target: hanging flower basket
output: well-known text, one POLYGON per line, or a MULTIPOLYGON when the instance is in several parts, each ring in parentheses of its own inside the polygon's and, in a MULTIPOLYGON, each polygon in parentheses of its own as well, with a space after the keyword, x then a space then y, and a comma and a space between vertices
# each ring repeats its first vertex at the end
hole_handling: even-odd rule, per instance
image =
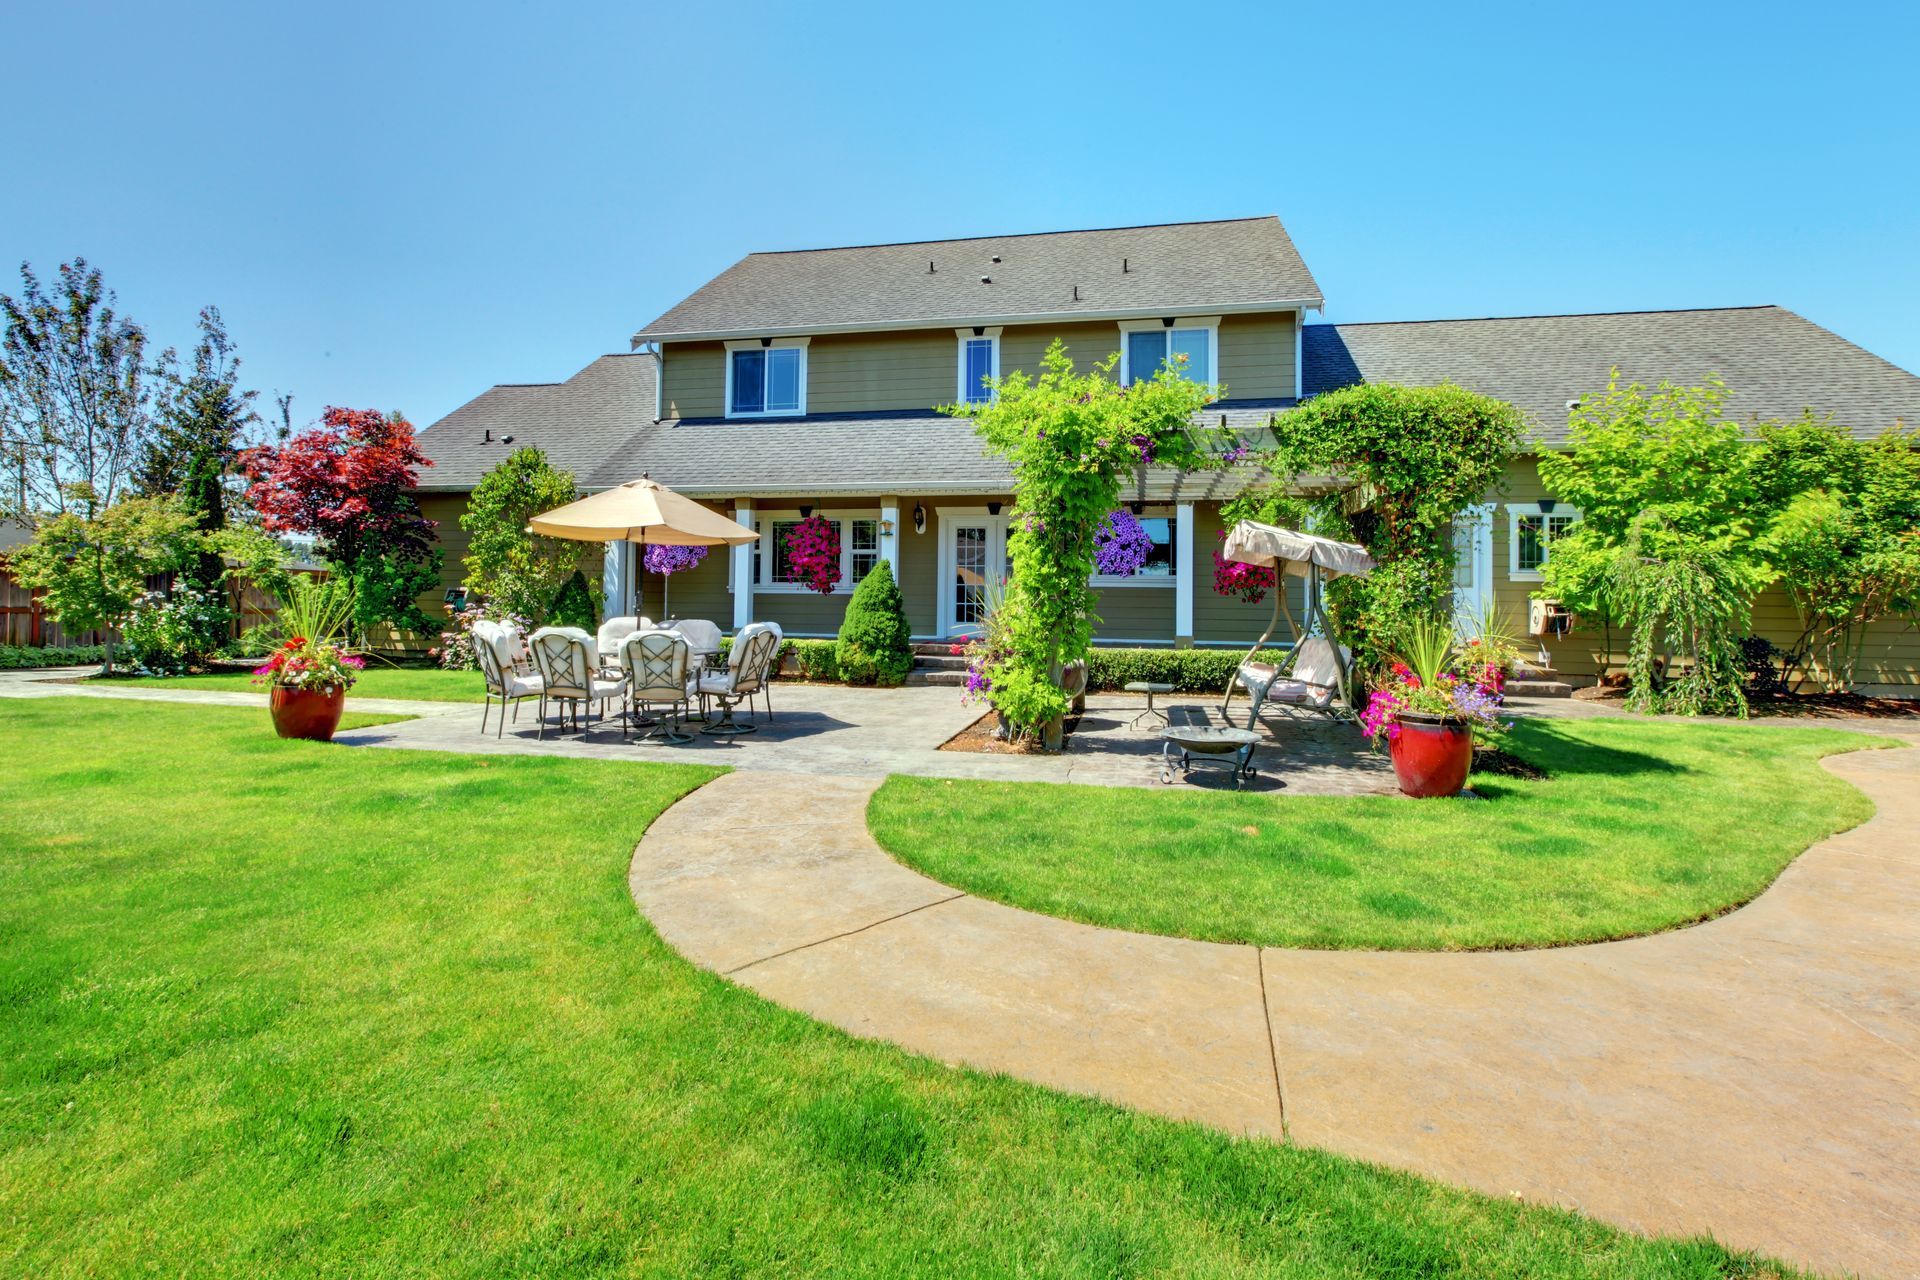
POLYGON ((840 560, 841 547, 837 523, 815 514, 802 520, 790 530, 787 539, 788 561, 793 571, 807 588, 821 594, 831 594, 841 577, 840 560))
POLYGON ((1109 512, 1100 528, 1094 535, 1095 559, 1098 572, 1105 576, 1132 577, 1143 567, 1152 549, 1152 540, 1138 518, 1129 509, 1121 508, 1109 512))
MULTIPOLYGON (((1236 597, 1249 603, 1260 604, 1268 590, 1277 589, 1277 570, 1272 566, 1260 566, 1226 560, 1220 548, 1213 549, 1215 593, 1225 597, 1236 597)), ((1222 529, 1217 537, 1224 543, 1228 530, 1222 529)))
POLYGON ((682 546, 650 543, 645 546, 642 559, 645 572, 666 576, 693 569, 703 562, 710 549, 704 546, 682 546))

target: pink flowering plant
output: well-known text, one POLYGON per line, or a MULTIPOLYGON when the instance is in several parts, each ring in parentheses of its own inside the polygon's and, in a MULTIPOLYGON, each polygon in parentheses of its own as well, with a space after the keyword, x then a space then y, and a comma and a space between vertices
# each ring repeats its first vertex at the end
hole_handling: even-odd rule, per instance
POLYGON ((253 683, 323 693, 343 692, 354 684, 365 665, 364 659, 345 650, 338 641, 353 615, 353 592, 344 584, 303 576, 294 582, 275 619, 285 638, 262 665, 255 669, 253 683))
POLYGON ((824 595, 832 593, 841 577, 840 559, 841 549, 837 523, 816 514, 799 521, 789 533, 787 539, 788 561, 793 571, 808 589, 824 595))
POLYGON ((1403 717, 1411 716, 1464 724, 1478 733, 1506 728, 1500 717, 1502 698, 1497 669, 1489 683, 1485 661, 1475 662, 1470 645, 1457 644, 1450 623, 1430 619, 1414 624, 1403 647, 1404 656, 1391 662, 1387 679, 1372 690, 1360 717, 1361 728, 1376 742, 1398 738, 1403 717))
MULTIPOLYGON (((1212 553, 1214 565, 1214 591, 1223 597, 1238 598, 1254 605, 1263 601, 1267 591, 1277 589, 1277 570, 1271 566, 1261 566, 1226 560, 1221 547, 1216 547, 1212 553)), ((1222 529, 1218 536, 1223 545, 1228 535, 1228 529, 1222 529)))

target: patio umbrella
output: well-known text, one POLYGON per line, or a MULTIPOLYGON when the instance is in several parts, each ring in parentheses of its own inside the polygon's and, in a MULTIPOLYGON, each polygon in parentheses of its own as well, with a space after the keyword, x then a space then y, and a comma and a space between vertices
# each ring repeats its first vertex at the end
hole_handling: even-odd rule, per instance
POLYGON ((739 545, 757 541, 758 533, 644 476, 534 517, 530 523, 531 532, 548 536, 592 542, 622 541, 683 546, 739 545))
MULTIPOLYGON (((1362 546, 1243 519, 1230 530, 1221 556, 1228 561, 1273 568, 1279 576, 1297 576, 1308 580, 1309 629, 1316 623, 1331 642, 1332 627, 1321 602, 1323 580, 1331 577, 1368 575, 1377 564, 1362 546)), ((1275 588, 1275 606, 1267 627, 1240 664, 1243 672, 1270 638, 1284 614, 1297 647, 1302 634, 1285 603, 1286 592, 1284 582, 1275 588)), ((1344 663, 1337 679, 1343 700, 1348 697, 1344 663)))

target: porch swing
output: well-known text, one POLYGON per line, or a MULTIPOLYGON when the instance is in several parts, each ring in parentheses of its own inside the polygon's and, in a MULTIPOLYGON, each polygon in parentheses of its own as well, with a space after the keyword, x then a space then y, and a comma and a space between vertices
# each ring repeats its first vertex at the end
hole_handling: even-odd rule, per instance
POLYGON ((1323 604, 1323 585, 1329 578, 1368 575, 1376 564, 1361 546, 1244 519, 1231 529, 1222 553, 1227 560, 1276 570, 1275 605, 1267 627, 1242 660, 1228 684, 1220 707, 1222 718, 1232 725, 1228 708, 1236 689, 1245 689, 1251 702, 1247 728, 1255 729, 1262 706, 1268 702, 1340 718, 1354 715, 1350 684, 1351 654, 1332 639, 1331 625, 1323 604), (1270 640, 1284 617, 1292 642, 1289 655, 1279 664, 1255 661, 1256 656, 1270 640), (1291 616, 1284 577, 1305 578, 1308 616, 1304 632, 1291 616))

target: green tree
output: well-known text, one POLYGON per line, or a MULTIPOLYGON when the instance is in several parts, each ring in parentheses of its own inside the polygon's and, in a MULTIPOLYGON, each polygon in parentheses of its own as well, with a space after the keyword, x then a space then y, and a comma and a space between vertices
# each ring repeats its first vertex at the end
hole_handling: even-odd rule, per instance
POLYGON ((1915 433, 1898 427, 1863 441, 1832 421, 1808 414, 1793 424, 1762 424, 1756 467, 1773 509, 1759 544, 1796 607, 1803 630, 1789 653, 1830 691, 1853 686, 1868 627, 1885 619, 1920 615, 1920 442, 1915 433))
POLYGON ((1705 537, 1676 537, 1655 512, 1632 524, 1624 543, 1614 555, 1607 592, 1630 631, 1628 709, 1648 713, 1747 715, 1743 669, 1737 641, 1749 625, 1751 590, 1743 560, 1705 537))
POLYGON ((583 573, 575 571, 564 582, 543 611, 549 624, 556 626, 569 626, 591 631, 597 626, 599 609, 594 590, 588 583, 583 573))
POLYGON ((1379 567, 1369 576, 1344 578, 1328 585, 1327 598, 1332 619, 1363 673, 1382 667, 1420 621, 1444 617, 1450 612, 1451 568, 1450 524, 1460 511, 1500 486, 1506 462, 1522 434, 1522 417, 1512 405, 1450 384, 1422 388, 1372 382, 1324 393, 1275 418, 1273 447, 1263 459, 1283 493, 1253 500, 1282 509, 1284 491, 1316 477, 1322 494, 1310 503, 1314 531, 1355 541, 1371 552, 1379 567))
POLYGON ((111 672, 113 653, 111 630, 123 624, 146 589, 146 576, 178 568, 200 549, 194 515, 172 498, 131 497, 102 508, 85 495, 74 495, 73 501, 92 515, 73 509, 47 517, 36 528, 32 542, 10 553, 12 571, 20 583, 43 591, 49 612, 70 632, 106 630, 102 671, 111 672))
POLYGON ((881 558, 857 585, 844 617, 835 648, 835 658, 843 677, 851 683, 896 686, 904 681, 913 664, 909 625, 905 616, 903 599, 889 562, 881 558))
POLYGON ((970 417, 987 448, 1012 464, 1015 498, 1008 541, 1013 573, 1001 613, 1005 647, 987 667, 990 701, 1013 730, 1039 734, 1046 748, 1058 750, 1068 699, 1060 684, 1066 664, 1083 659, 1091 649, 1095 536, 1119 501, 1121 483, 1148 464, 1191 470, 1215 462, 1202 449, 1193 430, 1193 415, 1220 392, 1218 388, 1194 383, 1172 365, 1123 389, 1112 377, 1116 353, 1081 375, 1057 338, 1047 349, 1038 379, 1017 371, 997 381, 990 403, 946 406, 945 412, 970 417))
POLYGON ((553 467, 542 450, 531 446, 517 449, 484 476, 475 489, 459 522, 471 540, 465 557, 466 585, 470 591, 511 613, 542 621, 557 590, 575 573, 588 549, 587 543, 532 534, 528 529, 533 516, 574 501, 576 494, 573 474, 553 467))
POLYGON ((1621 602, 1610 594, 1618 559, 1637 529, 1641 557, 1659 560, 1683 550, 1688 557, 1724 556, 1726 569, 1752 593, 1769 577, 1765 558, 1754 537, 1765 517, 1755 451, 1740 426, 1723 414, 1728 388, 1716 378, 1697 388, 1664 382, 1650 392, 1639 383, 1623 385, 1615 369, 1603 394, 1584 398, 1570 414, 1570 451, 1543 453, 1537 467, 1547 492, 1581 511, 1580 523, 1556 539, 1543 573, 1542 594, 1559 599, 1575 612, 1609 618, 1622 617, 1621 602))
MULTIPOLYGON (((157 369, 163 386, 156 429, 143 452, 135 477, 139 492, 149 496, 178 492, 202 532, 210 535, 226 527, 229 510, 239 504, 245 489, 235 465, 248 443, 246 434, 261 421, 252 406, 257 393, 238 387, 239 362, 216 307, 207 307, 199 315, 200 338, 184 371, 171 350, 163 354, 157 369)), ((192 579, 204 590, 214 590, 225 576, 220 555, 210 542, 192 566, 192 579)))
POLYGON ((117 502, 153 430, 154 389, 146 359, 146 335, 139 325, 115 311, 115 299, 98 270, 80 258, 60 265, 58 287, 50 294, 27 264, 21 265, 22 293, 17 297, 0 293, 0 314, 6 325, 0 340, 0 498, 0 517, 31 521, 41 513, 78 511, 89 518, 117 502))

